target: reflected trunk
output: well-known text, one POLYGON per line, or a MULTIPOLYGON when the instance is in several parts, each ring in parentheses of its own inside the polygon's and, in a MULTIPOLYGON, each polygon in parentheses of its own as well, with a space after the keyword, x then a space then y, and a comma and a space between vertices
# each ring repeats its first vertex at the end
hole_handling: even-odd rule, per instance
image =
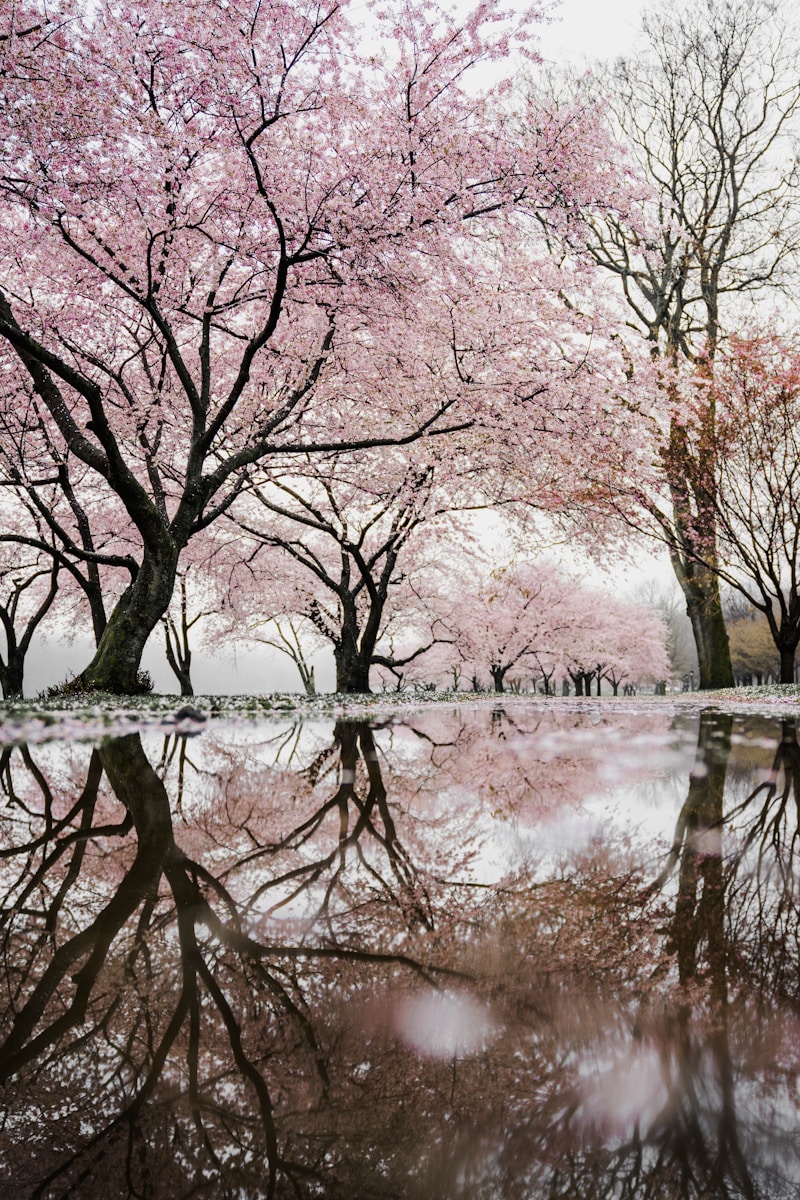
MULTIPOLYGON (((724 804, 733 717, 709 711, 701 714, 695 763, 691 773, 687 797, 680 814, 670 858, 672 865, 678 864, 678 885, 674 916, 665 948, 676 955, 679 980, 686 993, 676 1013, 676 1029, 671 1051, 680 1056, 680 1087, 685 1097, 676 1116, 688 1123, 674 1129, 676 1161, 681 1161, 692 1140, 699 1142, 691 1154, 708 1162, 708 1195, 727 1195, 731 1184, 741 1196, 755 1197, 756 1191, 742 1147, 737 1110, 735 1073, 729 1033, 727 900, 723 852, 724 804), (700 1078, 695 1086, 692 1077, 699 1073, 698 1048, 704 1037, 711 1056, 719 1095, 716 1128, 704 1134, 701 1109, 695 1110, 694 1095, 700 1100, 711 1082, 700 1078), (708 1015, 698 1022, 698 991, 707 997, 708 1015), (688 1112, 683 1111, 687 1098, 692 1105, 688 1112)), ((666 871, 658 883, 665 883, 666 871)))

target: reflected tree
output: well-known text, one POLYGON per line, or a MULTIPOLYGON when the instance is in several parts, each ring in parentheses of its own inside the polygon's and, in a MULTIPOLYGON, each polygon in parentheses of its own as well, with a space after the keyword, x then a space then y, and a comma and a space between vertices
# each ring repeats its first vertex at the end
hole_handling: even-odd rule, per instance
POLYGON ((7 1007, 0 1048, 0 1071, 10 1112, 49 1112, 51 1142, 35 1147, 9 1139, 14 1121, 2 1136, 13 1183, 37 1174, 36 1195, 101 1195, 109 1171, 120 1173, 131 1195, 281 1196, 319 1187, 328 1135, 304 1127, 302 1114, 322 1103, 329 1091, 327 1058, 310 1013, 325 1032, 329 1003, 338 1010, 350 985, 340 974, 353 966, 414 973, 427 982, 459 972, 379 947, 398 938, 377 925, 432 929, 430 898, 394 826, 372 733, 367 726, 341 721, 335 731, 337 785, 312 818, 237 858, 236 868, 216 874, 176 842, 168 793, 136 736, 113 739, 92 752, 80 797, 64 809, 28 750, 22 751, 23 787, 8 751, 0 766, 13 816, 3 841, 2 955, 8 972, 7 1007), (271 913, 294 904, 305 908, 284 941, 261 940, 254 931, 271 913), (355 856, 376 895, 365 901, 345 874, 349 856, 355 856), (342 912, 362 907, 365 935, 337 932, 342 912), (318 853, 314 840, 332 818, 338 830, 332 845, 318 853), (274 1117, 276 1102, 289 1117, 280 1141, 274 1117), (384 856, 385 870, 370 852, 376 849, 384 856), (372 950, 368 930, 376 926, 372 950))
POLYGON ((797 976, 797 939, 784 920, 774 924, 777 914, 798 913, 792 885, 797 838, 797 802, 792 813, 788 803, 800 777, 800 754, 793 720, 783 720, 772 769, 741 803, 726 807, 726 788, 735 718, 710 710, 701 714, 696 758, 665 867, 649 891, 649 896, 665 894, 670 879, 677 885, 668 902, 657 910, 667 918, 663 926, 663 951, 651 978, 666 984, 659 1010, 650 991, 632 1033, 658 1047, 659 1068, 665 1086, 659 1111, 618 1149, 612 1176, 622 1195, 653 1197, 669 1194, 690 1197, 766 1197, 791 1195, 794 1187, 782 1174, 793 1158, 790 1179, 799 1169, 779 1097, 783 1084, 783 1106, 792 1092, 797 1055, 780 1043, 796 1022, 797 991, 790 997, 778 981, 797 976), (764 960, 765 926, 771 926, 782 951, 764 960), (768 994, 776 988, 789 1013, 771 1007, 768 994), (768 1073, 774 1093, 763 1090, 768 1073), (669 986, 670 970, 675 969, 676 983, 669 986), (750 1091, 762 1088, 758 1100, 750 1091))
POLYGON ((800 901, 797 884, 800 847, 800 751, 797 717, 787 716, 780 720, 779 733, 771 763, 763 778, 732 811, 731 818, 738 830, 737 849, 730 857, 728 869, 738 888, 736 921, 731 930, 731 936, 741 950, 736 963, 749 963, 752 976, 748 982, 757 987, 766 1004, 798 1004, 800 989, 798 982, 798 948, 800 944, 800 901))
MULTIPOLYGON (((136 735, 98 746, 18 748, 0 755, 0 946, 6 977, 0 1040, 4 1101, 0 1146, 8 1186, 25 1196, 276 1197, 380 1197, 529 1200, 790 1197, 797 1177, 797 963, 793 891, 800 750, 793 720, 769 744, 762 726, 745 769, 730 770, 745 732, 731 717, 703 714, 687 789, 662 871, 653 872, 653 842, 605 824, 585 837, 564 834, 587 824, 610 756, 631 754, 631 729, 589 725, 591 716, 507 708, 414 714, 406 725, 337 720, 331 740, 318 727, 274 726, 261 738, 210 729, 192 744, 191 767, 171 742, 154 768, 136 735)), ((652 727, 630 779, 650 778, 653 739, 667 724, 652 727)))

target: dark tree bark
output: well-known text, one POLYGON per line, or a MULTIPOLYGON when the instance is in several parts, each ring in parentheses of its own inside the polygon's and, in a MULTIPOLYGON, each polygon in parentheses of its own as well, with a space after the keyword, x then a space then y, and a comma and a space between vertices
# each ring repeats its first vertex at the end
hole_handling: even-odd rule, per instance
POLYGON ((334 654, 336 674, 336 691, 348 694, 370 692, 369 676, 372 657, 369 646, 364 644, 363 639, 359 644, 358 629, 351 623, 343 623, 340 639, 334 647, 334 654))
POLYGON ((5 655, 0 654, 0 685, 4 699, 20 698, 23 694, 25 661, 35 632, 51 608, 57 596, 59 567, 54 560, 51 566, 43 568, 35 565, 22 577, 12 577, 9 598, 0 605, 0 623, 6 640, 5 655), (27 590, 37 579, 49 575, 49 588, 37 607, 25 621, 21 631, 17 628, 19 606, 27 590))
POLYGON ((165 537, 156 552, 146 549, 136 577, 122 595, 111 615, 94 657, 79 677, 80 684, 88 690, 95 690, 134 694, 142 690, 140 671, 142 655, 148 639, 168 609, 175 585, 179 551, 177 544, 165 537))
POLYGON ((495 692, 500 693, 505 693, 505 677, 508 667, 495 664, 490 666, 490 671, 492 676, 495 692))

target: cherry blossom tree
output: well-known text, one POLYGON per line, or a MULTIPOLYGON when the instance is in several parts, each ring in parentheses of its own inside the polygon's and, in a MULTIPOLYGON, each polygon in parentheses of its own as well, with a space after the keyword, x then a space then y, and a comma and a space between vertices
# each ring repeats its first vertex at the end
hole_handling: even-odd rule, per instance
POLYGON ((667 629, 661 617, 648 608, 587 589, 581 598, 583 607, 581 617, 573 626, 572 639, 563 656, 566 671, 575 687, 577 695, 590 695, 592 684, 596 685, 597 695, 601 694, 603 679, 611 684, 613 694, 617 696, 620 685, 627 684, 634 687, 643 682, 665 683, 671 676, 669 656, 667 650, 667 629))
POLYGON ((452 566, 444 581, 446 598, 441 601, 445 624, 452 630, 454 643, 451 657, 459 659, 476 686, 487 670, 495 691, 503 693, 510 672, 526 670, 532 673, 554 652, 559 659, 561 648, 571 635, 575 611, 570 598, 576 584, 558 564, 545 560, 522 560, 495 567, 476 559, 469 571, 463 566, 452 566))
POLYGON ((608 680, 616 696, 621 683, 668 679, 670 671, 666 647, 667 632, 664 621, 649 608, 589 589, 552 560, 543 559, 522 561, 483 572, 452 572, 449 613, 445 621, 454 631, 454 642, 467 674, 477 678, 488 669, 495 691, 503 692, 510 672, 524 670, 543 680, 545 693, 551 692, 554 678, 570 676, 578 695, 589 694, 592 681, 608 680))
POLYGON ((611 189, 594 148, 599 135, 592 114, 539 112, 538 132, 522 145, 504 131, 502 114, 468 78, 480 63, 498 64, 523 37, 492 1, 457 20, 423 3, 393 4, 373 14, 380 57, 360 47, 344 5, 184 3, 155 0, 135 10, 103 4, 62 10, 32 1, 4 9, 0 55, 4 86, 0 130, 4 166, 0 196, 0 327, 4 370, 26 374, 53 445, 92 476, 100 510, 119 512, 132 547, 132 577, 113 607, 94 657, 77 681, 87 687, 135 691, 143 646, 169 605, 181 554, 191 539, 216 522, 246 487, 255 464, 382 445, 407 444, 463 421, 452 407, 472 386, 465 374, 457 396, 427 397, 409 409, 400 396, 379 387, 381 364, 369 361, 373 346, 406 345, 433 321, 447 322, 449 265, 466 261, 470 238, 511 212, 568 217, 574 202, 611 189))
POLYGON ((398 651, 396 634, 409 629, 423 606, 427 558, 439 558, 439 540, 447 534, 448 507, 456 503, 451 474, 438 463, 436 453, 408 455, 397 449, 362 454, 356 464, 340 457, 314 464, 249 489, 230 516, 241 533, 246 565, 233 574, 228 592, 231 615, 245 621, 249 635, 265 641, 264 626, 273 629, 267 641, 293 658, 307 688, 311 677, 293 625, 279 619, 295 617, 312 626, 317 637, 334 650, 337 692, 369 692, 372 667, 395 672, 416 660, 447 631, 442 627, 437 635, 434 613, 420 639, 398 651), (444 489, 437 484, 440 476, 448 482, 444 489))
POLYGON ((605 628, 598 644, 598 679, 608 680, 616 697, 621 685, 636 685, 642 682, 666 682, 672 673, 667 644, 668 630, 662 617, 652 609, 615 598, 612 604, 602 604, 605 628))
MULTIPOLYGON (((248 555, 255 591, 244 600, 256 622, 291 612, 308 618, 334 650, 338 691, 367 691, 373 665, 400 678, 443 636, 422 594, 437 585, 418 576, 449 551, 436 549, 456 515, 494 506, 515 522, 531 525, 531 512, 575 510, 585 487, 579 469, 582 455, 603 459, 605 445, 621 436, 599 398, 612 378, 624 379, 620 353, 565 302, 560 293, 564 287, 590 294, 589 277, 549 261, 533 275, 533 236, 515 225, 485 245, 470 248, 467 275, 451 270, 446 318, 419 328, 412 344, 402 344, 402 326, 387 348, 370 346, 369 365, 378 391, 391 392, 404 409, 414 409, 422 392, 435 404, 447 409, 466 387, 473 401, 458 404, 468 418, 446 436, 359 455, 356 460, 340 456, 299 460, 266 476, 255 474, 230 509, 229 518, 258 546, 280 550, 291 562, 291 583, 286 586, 280 556, 248 555), (390 630, 387 621, 403 608, 406 620, 390 630), (266 610, 258 613, 258 596, 263 595, 266 610), (419 620, 410 622, 409 604, 419 620)), ((279 634, 279 648, 286 653, 288 642, 279 634)))

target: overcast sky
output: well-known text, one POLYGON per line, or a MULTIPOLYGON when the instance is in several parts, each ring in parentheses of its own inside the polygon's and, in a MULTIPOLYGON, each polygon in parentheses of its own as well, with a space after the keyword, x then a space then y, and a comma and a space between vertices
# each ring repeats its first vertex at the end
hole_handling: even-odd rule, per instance
POLYGON ((614 58, 629 51, 639 31, 643 6, 642 0, 570 0, 564 0, 553 9, 553 21, 541 26, 540 47, 543 58, 558 62, 568 58, 574 62, 599 58, 614 58))

